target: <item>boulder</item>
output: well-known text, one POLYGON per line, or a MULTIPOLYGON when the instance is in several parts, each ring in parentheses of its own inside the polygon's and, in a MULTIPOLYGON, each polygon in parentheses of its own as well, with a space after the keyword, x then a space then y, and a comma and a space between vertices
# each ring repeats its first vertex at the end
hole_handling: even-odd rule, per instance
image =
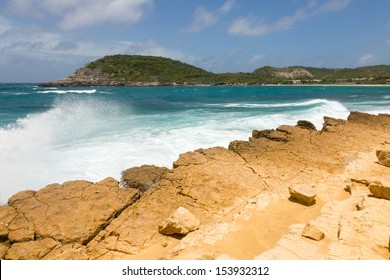
POLYGON ((309 223, 308 222, 304 228, 301 235, 304 237, 318 241, 319 241, 325 238, 325 234, 323 232, 313 225, 309 223))
POLYGON ((324 132, 335 132, 336 128, 336 127, 341 126, 345 124, 345 121, 340 119, 337 119, 329 117, 324 117, 324 122, 322 130, 324 132))
POLYGON ((289 192, 291 196, 290 198, 291 200, 299 203, 305 205, 312 205, 315 203, 316 191, 314 188, 306 185, 294 185, 289 187, 289 192))
POLYGON ((254 130, 252 132, 252 137, 255 138, 259 139, 260 138, 264 138, 272 141, 279 142, 288 142, 288 138, 287 133, 283 132, 283 131, 271 129, 266 129, 268 130, 260 130, 262 131, 254 130))
POLYGON ((380 164, 385 166, 390 167, 390 150, 378 150, 377 149, 376 154, 378 161, 380 164))
POLYGON ((200 222, 190 211, 185 208, 180 206, 170 217, 159 226, 159 233, 166 235, 172 235, 176 234, 185 235, 192 231, 199 229, 200 222))
POLYGON ((297 126, 301 128, 315 131, 317 130, 313 123, 309 122, 311 121, 304 120, 300 120, 297 122, 297 126))
POLYGON ((136 189, 142 192, 144 192, 149 189, 158 181, 163 177, 163 175, 170 171, 165 167, 157 167, 153 165, 143 165, 140 167, 135 167, 127 169, 122 172, 122 177, 121 184, 127 187, 136 189))
POLYGON ((12 206, 16 201, 20 200, 24 200, 34 196, 36 192, 37 191, 31 190, 25 190, 27 191, 22 191, 17 193, 10 197, 7 204, 12 206))
POLYGON ((372 182, 369 186, 369 189, 372 195, 377 198, 381 198, 383 199, 390 200, 390 187, 388 186, 384 186, 381 182, 375 181, 376 182, 372 182))

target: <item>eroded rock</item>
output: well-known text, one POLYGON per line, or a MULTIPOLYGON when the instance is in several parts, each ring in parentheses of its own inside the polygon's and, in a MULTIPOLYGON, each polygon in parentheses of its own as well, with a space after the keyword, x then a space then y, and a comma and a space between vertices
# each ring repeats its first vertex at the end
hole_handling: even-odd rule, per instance
POLYGON ((14 260, 36 260, 41 259, 47 255, 51 251, 56 247, 60 245, 60 243, 50 238, 46 238, 41 240, 35 241, 22 242, 14 243, 8 250, 6 254, 5 259, 14 260))
POLYGON ((293 185, 289 187, 289 192, 291 196, 290 199, 301 204, 309 206, 309 205, 313 205, 315 202, 315 198, 317 194, 315 189, 312 187, 305 185, 293 185))
POLYGON ((325 234, 315 226, 309 223, 308 222, 304 228, 301 235, 304 237, 309 238, 314 240, 319 241, 325 238, 325 234))
POLYGON ((130 168, 122 172, 122 179, 121 183, 123 183, 127 187, 136 189, 142 192, 144 192, 149 189, 158 181, 163 177, 163 175, 170 171, 165 167, 159 167, 152 165, 141 165, 143 166, 130 168))
POLYGON ((317 130, 314 124, 309 121, 305 120, 300 120, 297 122, 297 126, 301 128, 315 131, 317 130))
POLYGON ((253 130, 252 133, 252 137, 257 138, 264 138, 272 141, 281 142, 288 142, 288 138, 287 133, 277 130, 263 130, 259 131, 257 130, 253 130))
POLYGON ((385 166, 390 167, 390 150, 378 150, 377 149, 376 154, 378 161, 380 164, 385 166))
POLYGON ((375 181, 377 182, 373 182, 369 185, 369 189, 372 195, 377 198, 381 198, 385 199, 390 200, 390 187, 388 186, 384 186, 381 182, 375 181))
POLYGON ((3 223, 0 227, 2 238, 6 238, 13 243, 21 243, 48 238, 65 243, 75 242, 81 244, 87 243, 91 239, 103 228, 123 210, 139 198, 139 191, 132 189, 123 189, 119 188, 118 183, 114 178, 107 178, 97 183, 85 181, 71 181, 67 182, 62 185, 56 184, 49 185, 32 195, 19 194, 16 199, 12 199, 12 206, 4 206, 0 209, 0 213, 3 223))
POLYGON ((166 235, 172 235, 176 234, 185 235, 192 231, 199 229, 200 221, 189 211, 183 207, 179 207, 170 217, 159 226, 159 233, 166 235))

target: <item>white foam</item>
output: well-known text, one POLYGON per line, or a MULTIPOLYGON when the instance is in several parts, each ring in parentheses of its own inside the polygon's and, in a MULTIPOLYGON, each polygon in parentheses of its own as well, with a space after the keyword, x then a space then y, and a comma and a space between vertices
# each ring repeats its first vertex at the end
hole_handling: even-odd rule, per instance
POLYGON ((96 93, 96 89, 88 90, 60 90, 53 88, 55 89, 51 89, 42 91, 37 91, 37 93, 48 94, 48 93, 61 94, 72 93, 76 93, 83 94, 81 93, 90 94, 96 93))
POLYGON ((192 110, 161 115, 134 115, 130 107, 111 102, 75 96, 70 97, 56 103, 54 107, 47 112, 31 115, 19 120, 15 126, 0 130, 0 201, 4 203, 9 197, 18 191, 29 189, 39 189, 50 183, 79 179, 98 181, 108 176, 119 179, 121 171, 132 166, 151 164, 170 167, 181 153, 196 149, 217 146, 227 147, 232 140, 247 140, 253 129, 263 129, 274 128, 282 124, 296 125, 297 120, 304 119, 311 121, 320 129, 325 115, 340 118, 347 118, 348 110, 339 102, 317 99, 292 104, 316 104, 310 108, 298 108, 294 111, 282 110, 278 113, 266 114, 258 114, 237 111, 219 113, 209 110, 202 114, 192 110))
POLYGON ((315 99, 311 100, 302 102, 280 103, 274 104, 276 103, 265 103, 261 104, 255 103, 238 103, 218 104, 212 104, 209 106, 220 106, 228 108, 272 108, 293 107, 300 107, 323 104, 330 102, 330 101, 323 99, 315 99))

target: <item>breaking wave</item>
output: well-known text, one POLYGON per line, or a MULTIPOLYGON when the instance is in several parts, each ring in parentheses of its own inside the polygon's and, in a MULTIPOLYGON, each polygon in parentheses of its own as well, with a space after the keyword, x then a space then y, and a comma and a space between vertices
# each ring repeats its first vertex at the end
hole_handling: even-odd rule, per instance
POLYGON ((48 94, 48 93, 61 94, 73 93, 86 94, 91 94, 96 93, 96 89, 86 90, 63 90, 53 89, 49 89, 47 90, 41 91, 37 91, 37 93, 48 94))

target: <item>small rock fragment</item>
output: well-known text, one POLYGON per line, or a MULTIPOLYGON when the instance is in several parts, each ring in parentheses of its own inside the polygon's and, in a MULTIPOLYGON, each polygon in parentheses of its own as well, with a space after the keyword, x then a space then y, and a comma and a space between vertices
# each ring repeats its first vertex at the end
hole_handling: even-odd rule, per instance
POLYGON ((306 185, 294 185, 289 187, 289 192, 291 196, 290 199, 304 205, 312 205, 315 203, 316 191, 313 187, 310 187, 306 185))
POLYGON ((377 149, 376 154, 378 161, 380 164, 385 166, 390 167, 390 150, 378 150, 377 149))
POLYGON ((381 198, 383 199, 390 200, 390 187, 388 186, 384 186, 381 182, 375 181, 376 182, 372 182, 369 186, 369 189, 372 195, 377 198, 381 198))
POLYGON ((304 237, 309 238, 314 240, 319 241, 325 238, 325 234, 320 230, 316 227, 308 223, 303 230, 302 234, 300 234, 304 237))
POLYGON ((316 131, 317 130, 314 124, 309 121, 305 120, 300 120, 297 122, 297 126, 302 128, 305 129, 316 131))
POLYGON ((200 222, 190 211, 183 207, 179 207, 168 219, 159 226, 159 233, 166 235, 172 235, 176 234, 185 235, 192 231, 199 229, 200 222))

